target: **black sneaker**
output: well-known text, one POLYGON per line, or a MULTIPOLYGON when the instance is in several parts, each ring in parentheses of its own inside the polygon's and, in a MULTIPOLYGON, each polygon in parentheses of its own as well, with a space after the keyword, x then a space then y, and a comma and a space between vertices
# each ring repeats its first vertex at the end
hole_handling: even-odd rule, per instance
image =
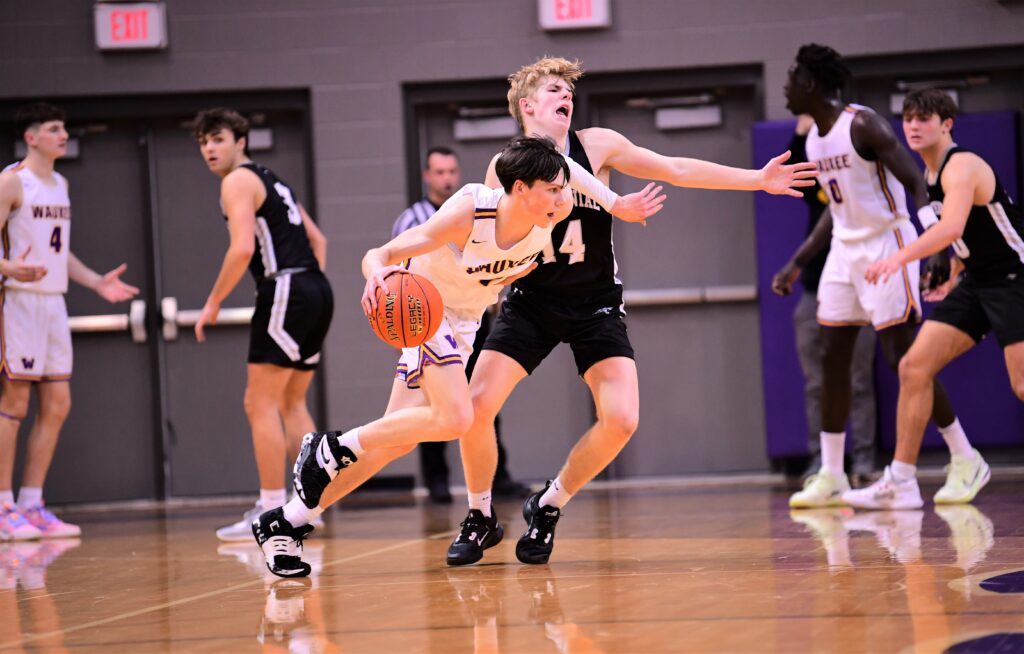
POLYGON ((263 553, 268 569, 275 575, 286 578, 309 576, 312 567, 301 560, 302 541, 314 528, 310 525, 294 527, 284 517, 283 509, 279 507, 263 513, 252 522, 252 533, 263 553))
POLYGON ((492 517, 487 517, 479 509, 470 509, 465 519, 461 524, 461 530, 450 546, 447 553, 447 565, 452 566, 468 565, 478 562, 483 556, 483 551, 500 543, 503 538, 504 532, 503 527, 498 523, 495 511, 492 506, 492 517))
POLYGON ((310 432, 303 437, 301 449, 293 469, 295 490, 305 506, 311 509, 317 507, 324 490, 337 475, 340 470, 349 466, 357 461, 357 457, 349 448, 341 446, 337 441, 342 432, 310 432))
POLYGON ((553 549, 556 525, 561 513, 559 508, 539 505, 540 498, 548 488, 550 481, 543 489, 529 496, 523 505, 523 516, 527 523, 527 529, 517 542, 516 549, 516 556, 520 562, 530 564, 546 564, 553 549))

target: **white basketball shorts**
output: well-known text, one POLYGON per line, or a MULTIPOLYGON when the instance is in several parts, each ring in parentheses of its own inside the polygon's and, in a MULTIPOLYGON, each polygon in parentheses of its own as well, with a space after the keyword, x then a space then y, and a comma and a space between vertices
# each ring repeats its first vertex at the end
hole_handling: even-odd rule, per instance
POLYGON ((475 319, 452 311, 446 308, 441 324, 434 336, 419 347, 403 348, 396 370, 396 378, 405 381, 408 387, 412 389, 419 388, 419 382, 425 368, 430 365, 441 366, 459 364, 465 366, 472 352, 474 339, 480 325, 479 318, 475 319))
POLYGON ((64 296, 60 294, 46 294, 7 288, 3 290, 2 319, 0 338, 2 345, 2 373, 12 380, 37 381, 54 381, 71 379, 73 361, 71 336, 64 296))
POLYGON ((900 225, 875 237, 852 243, 833 238, 830 251, 823 270, 817 294, 818 304, 817 319, 820 324, 827 326, 873 325, 876 331, 912 320, 921 320, 919 280, 920 271, 918 262, 913 262, 891 276, 888 281, 871 284, 863 277, 871 263, 885 259, 915 240, 918 236, 915 229, 908 221, 900 225))

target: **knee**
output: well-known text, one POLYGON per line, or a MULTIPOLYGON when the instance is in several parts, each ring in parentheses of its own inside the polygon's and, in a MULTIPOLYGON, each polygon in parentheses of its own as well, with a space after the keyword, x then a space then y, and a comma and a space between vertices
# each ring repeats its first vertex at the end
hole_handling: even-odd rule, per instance
POLYGON ((474 419, 474 412, 472 404, 468 401, 458 403, 432 412, 432 431, 436 436, 435 440, 454 440, 460 438, 472 428, 474 419))
POLYGON ((626 409, 606 413, 599 420, 602 430, 606 435, 622 445, 628 442, 637 429, 639 417, 638 412, 626 409))
POLYGON ((305 396, 295 396, 286 394, 281 399, 279 403, 279 407, 281 414, 287 416, 297 414, 308 413, 305 396))
POLYGON ((72 404, 70 394, 65 393, 57 396, 48 398, 46 402, 40 406, 40 415, 47 418, 63 420, 69 415, 72 404))
POLYGON ((908 386, 921 385, 930 382, 933 376, 923 362, 912 356, 905 356, 898 361, 897 369, 901 386, 908 386))
POLYGON ((266 408, 268 399, 258 392, 247 386, 244 395, 243 404, 246 415, 251 417, 257 414, 266 408))
POLYGON ((4 414, 13 419, 22 420, 27 416, 29 405, 29 394, 28 389, 21 389, 7 388, 0 397, 0 409, 4 414))

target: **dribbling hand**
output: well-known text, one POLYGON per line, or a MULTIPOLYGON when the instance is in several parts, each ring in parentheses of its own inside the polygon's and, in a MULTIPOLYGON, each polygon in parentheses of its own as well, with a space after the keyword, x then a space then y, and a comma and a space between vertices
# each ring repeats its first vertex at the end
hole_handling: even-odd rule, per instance
POLYGON ((615 216, 627 222, 639 222, 646 225, 646 218, 653 216, 661 210, 666 197, 665 195, 659 195, 664 188, 651 181, 642 191, 618 197, 610 213, 615 216))
POLYGON ((377 306, 376 297, 376 291, 379 287, 385 294, 389 290, 384 279, 393 273, 399 273, 403 274, 408 272, 406 269, 398 265, 391 265, 385 266, 373 272, 367 279, 361 299, 361 305, 367 318, 371 317, 375 311, 377 306))

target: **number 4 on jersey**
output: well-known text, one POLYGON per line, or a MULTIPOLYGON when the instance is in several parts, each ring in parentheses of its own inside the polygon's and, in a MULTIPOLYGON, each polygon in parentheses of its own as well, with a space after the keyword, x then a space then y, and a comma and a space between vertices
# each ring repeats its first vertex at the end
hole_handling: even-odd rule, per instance
MULTIPOLYGON (((558 249, 559 252, 570 255, 568 263, 573 264, 579 263, 584 260, 585 250, 585 244, 583 239, 581 219, 574 219, 569 222, 561 244, 558 249)), ((554 250, 553 243, 549 242, 544 248, 542 256, 542 263, 546 264, 556 262, 556 256, 554 250)))
POLYGON ((62 237, 61 226, 55 226, 53 229, 49 243, 51 247, 56 253, 60 253, 62 248, 62 237))

